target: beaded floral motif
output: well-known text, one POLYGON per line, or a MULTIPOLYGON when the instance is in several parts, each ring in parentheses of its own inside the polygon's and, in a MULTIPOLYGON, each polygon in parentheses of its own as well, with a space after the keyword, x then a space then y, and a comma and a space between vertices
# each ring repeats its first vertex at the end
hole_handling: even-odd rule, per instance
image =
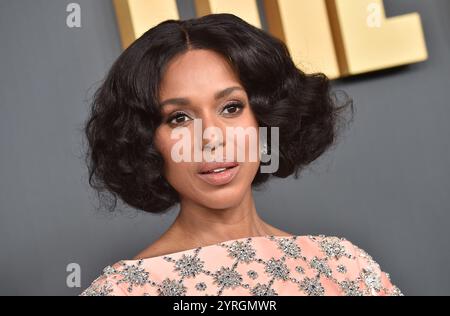
POLYGON ((323 296, 325 291, 318 277, 314 278, 305 277, 300 283, 300 289, 301 289, 307 293, 307 295, 312 296, 323 296))
POLYGON ((320 246, 328 258, 333 258, 338 259, 342 257, 343 256, 350 256, 348 255, 350 254, 346 253, 345 247, 340 243, 345 239, 340 239, 336 237, 332 236, 331 237, 327 237, 323 238, 320 242, 320 246))
POLYGON ((321 235, 309 236, 265 236, 242 238, 153 258, 134 260, 123 260, 104 268, 102 274, 80 295, 85 296, 140 295, 182 296, 187 295, 234 295, 235 291, 241 295, 267 296, 286 295, 307 295, 311 296, 338 295, 358 296, 367 295, 386 295, 399 296, 403 295, 399 288, 391 283, 390 275, 382 271, 380 267, 369 254, 343 238, 321 235), (168 265, 163 274, 157 270, 164 265, 168 265))
POLYGON ((296 266, 295 269, 298 273, 302 274, 306 273, 305 272, 304 268, 300 266, 296 266))
POLYGON ((364 293, 360 290, 359 285, 357 281, 353 281, 348 280, 344 281, 343 281, 339 284, 342 289, 345 293, 345 295, 350 296, 362 296, 363 294, 364 293))
POLYGON ((249 270, 247 273, 248 276, 252 279, 256 279, 258 277, 258 273, 257 272, 253 270, 249 270))
POLYGON ((337 266, 336 271, 340 273, 345 273, 347 272, 347 268, 343 265, 341 264, 337 266))
POLYGON ((277 260, 273 258, 270 259, 270 260, 266 262, 265 267, 265 271, 271 276, 276 279, 278 279, 287 280, 289 276, 290 272, 286 264, 280 260, 277 260))
MULTIPOLYGON (((113 290, 112 285, 111 283, 98 284, 94 283, 81 294, 81 296, 109 296, 113 290)), ((99 277, 96 281, 100 279, 99 277)))
POLYGON ((252 246, 248 243, 246 243, 239 241, 235 241, 230 245, 228 250, 230 256, 235 258, 240 261, 245 262, 250 262, 254 257, 256 253, 252 246))
POLYGON ((295 242, 296 238, 295 239, 291 238, 281 238, 277 240, 278 246, 278 248, 282 250, 288 257, 296 258, 300 258, 301 249, 300 248, 295 242))
POLYGON ((322 275, 327 276, 325 277, 330 278, 332 276, 332 272, 330 267, 328 265, 326 260, 317 258, 318 257, 314 257, 311 261, 310 263, 310 267, 315 269, 320 277, 320 275, 322 275))
POLYGON ((176 261, 175 264, 175 271, 179 271, 180 276, 190 277, 194 277, 199 274, 201 273, 204 263, 205 262, 201 261, 198 257, 194 256, 187 256, 183 254, 182 258, 176 261))
POLYGON ((219 271, 217 271, 214 277, 214 280, 220 287, 225 288, 231 287, 233 288, 238 286, 241 285, 242 281, 242 276, 231 268, 225 267, 221 267, 219 271))
POLYGON ((204 282, 199 282, 201 283, 197 283, 195 286, 198 291, 205 291, 207 287, 207 286, 204 282))
POLYGON ((127 292, 131 292, 134 286, 142 286, 146 284, 148 280, 149 272, 146 272, 143 268, 139 267, 142 265, 142 260, 139 260, 137 265, 128 265, 123 262, 121 263, 123 267, 118 273, 123 276, 116 284, 124 283, 128 285, 127 292))
POLYGON ((255 287, 251 289, 251 294, 254 296, 276 296, 278 295, 275 291, 274 289, 270 288, 270 285, 267 285, 258 283, 255 287))
POLYGON ((186 286, 183 285, 182 282, 176 280, 172 280, 168 278, 165 278, 159 287, 157 291, 158 291, 158 295, 163 296, 184 296, 186 292, 186 286))

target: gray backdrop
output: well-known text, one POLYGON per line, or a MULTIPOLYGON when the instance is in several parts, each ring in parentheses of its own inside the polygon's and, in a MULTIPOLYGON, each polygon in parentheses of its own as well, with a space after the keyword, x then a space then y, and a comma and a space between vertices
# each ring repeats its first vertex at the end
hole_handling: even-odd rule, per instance
MULTIPOLYGON (((0 295, 78 295, 100 272, 103 267, 120 259, 128 259, 154 240, 167 228, 176 215, 177 208, 164 216, 143 214, 119 205, 123 211, 114 217, 96 209, 98 202, 87 184, 87 172, 82 159, 82 141, 80 129, 87 115, 89 97, 121 50, 113 8, 110 0, 80 0, 82 28, 66 27, 66 5, 72 1, 48 0, 0 0, 0 9, 0 295), (73 261, 81 266, 81 288, 66 287, 66 266, 73 261)), ((334 82, 335 86, 346 90, 355 100, 356 111, 354 122, 344 133, 338 146, 324 156, 297 181, 292 178, 272 181, 264 192, 255 192, 257 208, 263 218, 274 225, 297 234, 325 234, 345 237, 371 254, 384 270, 390 273, 393 281, 406 295, 450 295, 449 251, 450 159, 450 108, 448 100, 450 73, 450 2, 446 0, 396 0, 386 2, 386 9, 389 16, 418 11, 422 17, 430 58, 423 63, 334 82)), ((182 18, 193 17, 192 1, 180 1, 182 18)))

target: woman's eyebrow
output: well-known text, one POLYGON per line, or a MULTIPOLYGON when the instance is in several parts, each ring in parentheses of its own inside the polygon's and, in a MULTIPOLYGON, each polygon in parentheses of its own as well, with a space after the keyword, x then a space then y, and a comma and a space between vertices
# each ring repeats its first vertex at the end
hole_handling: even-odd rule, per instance
MULTIPOLYGON (((178 97, 180 98, 174 98, 168 99, 160 103, 161 108, 166 105, 169 104, 177 105, 182 106, 186 106, 190 104, 190 102, 188 98, 178 97)), ((245 90, 241 87, 237 86, 232 86, 220 91, 216 92, 213 99, 217 100, 221 99, 227 96, 236 90, 245 90)))

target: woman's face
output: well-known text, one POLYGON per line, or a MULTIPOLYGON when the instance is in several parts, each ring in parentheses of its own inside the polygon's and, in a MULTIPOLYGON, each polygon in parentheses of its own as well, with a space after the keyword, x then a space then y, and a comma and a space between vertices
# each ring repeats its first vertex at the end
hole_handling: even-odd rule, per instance
POLYGON ((168 65, 161 82, 159 100, 162 105, 161 111, 163 118, 162 124, 157 128, 155 135, 155 145, 165 160, 164 175, 166 179, 180 195, 181 199, 188 199, 209 208, 220 209, 236 206, 242 200, 245 193, 251 189, 251 184, 258 170, 260 163, 260 155, 249 156, 250 150, 255 151, 250 146, 250 138, 248 133, 243 142, 238 141, 236 137, 230 138, 226 133, 226 128, 240 127, 246 130, 254 129, 259 137, 258 124, 250 107, 247 94, 236 75, 226 60, 221 55, 209 50, 191 50, 174 58, 168 65), (221 182, 206 179, 200 174, 200 170, 206 162, 205 153, 209 153, 217 161, 220 154, 223 161, 232 161, 240 163, 237 167, 228 170, 223 173, 205 177, 222 180, 226 177, 228 180, 221 182), (190 133, 190 144, 191 160, 178 162, 173 159, 172 149, 175 144, 180 142, 180 138, 172 139, 171 134, 176 127, 181 127, 190 133), (211 134, 206 137, 203 133, 207 127, 217 127, 224 139, 217 138, 217 134, 211 134), (200 137, 199 142, 194 143, 194 118, 196 123, 201 122, 200 137), (234 146, 234 155, 227 157, 227 150, 228 146, 234 146), (194 149, 201 153, 200 161, 194 160, 194 149), (228 92, 217 98, 217 94, 226 88, 228 92), (244 159, 237 157, 238 150, 242 150, 244 159), (230 182, 227 176, 234 175, 230 182), (178 99, 172 102, 168 99, 178 99))

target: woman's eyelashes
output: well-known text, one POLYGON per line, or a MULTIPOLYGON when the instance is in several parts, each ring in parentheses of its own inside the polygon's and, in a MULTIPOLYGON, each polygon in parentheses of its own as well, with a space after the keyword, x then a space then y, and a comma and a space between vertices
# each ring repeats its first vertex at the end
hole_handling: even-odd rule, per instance
POLYGON ((167 118, 167 123, 173 125, 177 125, 181 123, 183 123, 183 121, 178 121, 179 118, 187 117, 187 115, 185 113, 181 112, 176 112, 169 116, 168 120, 167 118))
POLYGON ((238 113, 242 110, 244 106, 242 102, 238 101, 234 102, 232 102, 228 104, 225 106, 224 107, 222 112, 231 108, 234 110, 230 113, 226 113, 229 115, 233 115, 238 113))
MULTIPOLYGON (((221 112, 226 116, 224 117, 231 117, 239 115, 243 108, 244 108, 244 104, 242 102, 238 101, 233 101, 235 102, 231 102, 224 106, 221 112)), ((189 115, 181 111, 177 111, 172 114, 169 117, 166 121, 168 124, 173 125, 181 125, 189 120, 189 115)))

